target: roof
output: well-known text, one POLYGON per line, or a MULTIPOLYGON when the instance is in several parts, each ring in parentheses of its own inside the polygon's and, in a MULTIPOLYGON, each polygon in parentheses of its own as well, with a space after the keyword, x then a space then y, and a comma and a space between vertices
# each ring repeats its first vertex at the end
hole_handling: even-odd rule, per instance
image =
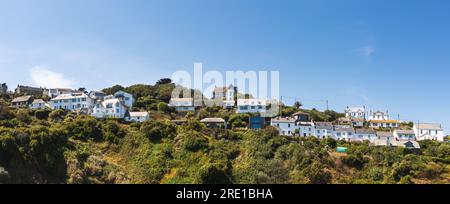
POLYGON ((171 98, 170 101, 173 102, 193 102, 193 98, 171 98))
POLYGON ((387 146, 388 144, 388 143, 387 139, 377 139, 373 140, 372 144, 376 146, 387 146))
POLYGON ((393 146, 409 148, 415 148, 419 149, 420 147, 419 143, 415 141, 399 141, 393 140, 395 141, 391 141, 391 145, 393 146))
POLYGON ((370 115, 378 115, 383 116, 384 115, 388 115, 388 113, 386 112, 378 111, 374 111, 373 113, 372 111, 370 115))
POLYGON ((231 83, 229 86, 215 87, 213 91, 216 93, 223 93, 229 90, 235 89, 234 88, 234 87, 231 83))
POLYGON ((354 122, 363 122, 366 120, 362 118, 352 118, 351 121, 354 122))
POLYGON ((146 117, 150 114, 147 112, 129 112, 131 118, 132 117, 146 117))
POLYGON ((418 127, 420 129, 435 130, 443 130, 442 126, 440 124, 434 123, 420 123, 417 125, 416 123, 416 127, 418 127))
POLYGON ((271 122, 282 123, 294 123, 296 122, 295 119, 291 118, 281 117, 275 117, 277 118, 273 118, 272 117, 271 122))
POLYGON ((373 123, 400 123, 400 121, 398 120, 371 120, 368 122, 373 123))
POLYGON ((101 102, 101 104, 103 107, 107 107, 107 104, 111 104, 115 105, 117 103, 121 104, 122 106, 127 107, 127 106, 122 103, 122 101, 116 98, 111 98, 113 99, 107 99, 101 102))
POLYGON ((325 129, 332 130, 333 128, 333 126, 331 122, 315 122, 315 128, 318 129, 325 129))
POLYGON ((224 123, 225 121, 224 119, 220 118, 205 118, 203 119, 199 122, 203 122, 218 123, 224 123))
POLYGON ((350 122, 351 120, 350 119, 345 117, 340 117, 342 118, 338 118, 337 121, 340 122, 350 122))
POLYGON ((29 100, 33 97, 29 95, 27 96, 23 96, 15 98, 12 100, 13 103, 18 102, 24 102, 29 100))
POLYGON ((343 131, 350 132, 354 132, 354 129, 352 127, 346 126, 337 125, 335 126, 334 127, 335 131, 336 131, 345 132, 343 131))
POLYGON ((81 93, 77 92, 79 93, 62 94, 50 100, 58 100, 71 99, 75 98, 88 97, 85 93, 81 93))
POLYGON ((31 103, 34 104, 39 104, 46 103, 44 100, 40 99, 36 99, 31 103))
POLYGON ((293 116, 300 115, 309 115, 309 113, 306 113, 302 111, 299 111, 295 113, 294 112, 293 116))
POLYGON ((267 104, 267 100, 263 99, 238 99, 237 102, 238 106, 255 105, 260 105, 265 106, 267 104))
POLYGON ((124 91, 118 91, 114 93, 115 98, 116 97, 119 97, 127 95, 131 96, 133 95, 124 91))
POLYGON ((412 130, 407 130, 395 129, 397 130, 393 130, 398 134, 414 134, 416 133, 412 130))
POLYGON ((376 133, 378 137, 393 137, 393 133, 391 132, 381 131, 377 131, 376 133))
POLYGON ((356 129, 355 132, 357 134, 376 134, 376 132, 372 129, 356 129))
POLYGON ((348 107, 346 110, 346 112, 364 112, 365 110, 365 108, 363 107, 348 107))

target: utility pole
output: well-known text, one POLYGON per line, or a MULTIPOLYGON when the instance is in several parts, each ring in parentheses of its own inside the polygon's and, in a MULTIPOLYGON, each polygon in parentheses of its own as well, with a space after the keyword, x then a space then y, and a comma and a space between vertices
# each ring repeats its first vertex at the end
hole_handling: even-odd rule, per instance
POLYGON ((281 119, 282 115, 282 104, 283 96, 280 96, 279 109, 279 116, 281 119))
POLYGON ((330 101, 326 100, 326 110, 329 111, 329 102, 330 101))

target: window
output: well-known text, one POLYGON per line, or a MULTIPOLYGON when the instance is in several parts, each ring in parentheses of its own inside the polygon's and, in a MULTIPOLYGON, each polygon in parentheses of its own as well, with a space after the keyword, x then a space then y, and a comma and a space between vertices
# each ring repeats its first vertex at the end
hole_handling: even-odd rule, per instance
POLYGON ((120 112, 119 109, 116 109, 116 112, 119 113, 120 112))
POLYGON ((86 98, 82 98, 82 101, 85 102, 86 100, 86 98))
POLYGON ((289 129, 291 126, 291 124, 288 124, 289 129))

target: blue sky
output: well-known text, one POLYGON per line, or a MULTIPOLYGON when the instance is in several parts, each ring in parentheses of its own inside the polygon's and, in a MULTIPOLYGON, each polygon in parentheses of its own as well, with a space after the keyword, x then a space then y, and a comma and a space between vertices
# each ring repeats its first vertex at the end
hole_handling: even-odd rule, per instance
POLYGON ((116 84, 130 85, 137 83, 153 84, 158 78, 169 77, 176 70, 192 70, 194 62, 202 62, 204 70, 279 70, 281 93, 288 103, 297 97, 308 107, 325 108, 324 100, 329 100, 331 108, 342 111, 346 105, 354 106, 365 105, 371 109, 389 110, 393 114, 400 114, 400 119, 428 122, 439 122, 450 130, 450 110, 448 106, 450 83, 448 79, 450 71, 450 2, 445 0, 339 0, 280 1, 240 0, 137 0, 131 1, 119 0, 8 0, 0 0, 0 82, 7 82, 11 88, 18 84, 84 87, 98 89, 116 84))

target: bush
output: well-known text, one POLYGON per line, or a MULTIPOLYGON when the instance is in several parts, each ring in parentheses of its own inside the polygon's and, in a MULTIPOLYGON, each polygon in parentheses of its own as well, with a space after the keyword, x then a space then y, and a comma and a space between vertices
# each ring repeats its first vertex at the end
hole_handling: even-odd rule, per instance
POLYGON ((50 112, 48 117, 53 121, 63 121, 66 115, 66 111, 58 109, 59 110, 54 110, 51 112, 50 112))
POLYGON ((147 138, 151 141, 155 142, 159 142, 161 139, 166 138, 173 139, 176 134, 176 126, 173 124, 169 122, 152 121, 149 121, 145 122, 141 125, 140 132, 147 138))
POLYGON ((208 147, 208 139, 199 133, 194 131, 190 131, 188 132, 182 133, 181 137, 182 139, 182 148, 188 151, 190 151, 195 152, 200 150, 205 149, 208 147))
POLYGON ((35 111, 34 114, 37 119, 43 120, 47 120, 51 111, 47 109, 39 109, 35 111))
POLYGON ((28 110, 29 109, 19 109, 16 114, 16 118, 20 121, 26 123, 32 122, 31 121, 31 119, 30 114, 28 110))
POLYGON ((97 119, 94 118, 89 116, 79 116, 72 121, 67 123, 66 126, 69 135, 74 139, 76 139, 86 141, 90 139, 94 140, 99 141, 103 139, 103 136, 101 126, 97 119))

